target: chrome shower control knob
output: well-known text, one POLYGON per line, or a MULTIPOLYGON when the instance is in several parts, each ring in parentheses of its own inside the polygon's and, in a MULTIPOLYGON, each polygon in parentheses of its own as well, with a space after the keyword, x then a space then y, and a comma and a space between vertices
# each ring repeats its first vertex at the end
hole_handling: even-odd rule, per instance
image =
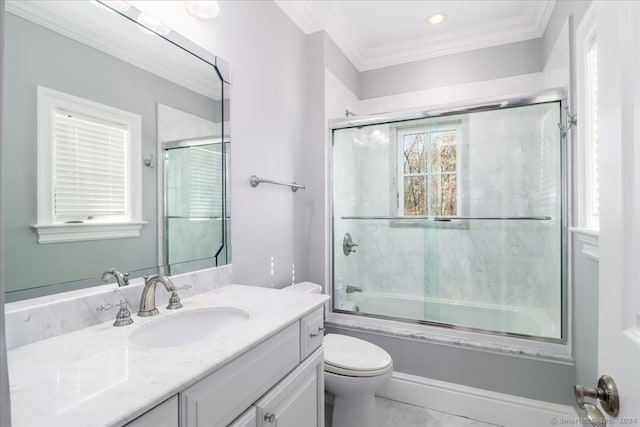
POLYGON ((276 418, 275 414, 271 413, 266 413, 264 417, 264 421, 268 422, 269 423, 274 423, 276 419, 276 418))
POLYGON ((351 253, 355 253, 356 252, 353 248, 360 245, 353 242, 351 235, 348 233, 346 233, 343 239, 343 252, 345 256, 347 256, 351 253))

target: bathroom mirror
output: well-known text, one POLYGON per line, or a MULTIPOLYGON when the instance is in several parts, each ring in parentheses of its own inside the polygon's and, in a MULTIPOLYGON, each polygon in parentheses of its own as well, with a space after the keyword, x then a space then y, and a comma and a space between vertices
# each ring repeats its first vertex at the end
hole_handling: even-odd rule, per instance
POLYGON ((129 272, 131 278, 155 272, 175 274, 229 263, 227 254, 228 228, 226 215, 229 129, 229 65, 122 1, 6 1, 3 104, 4 108, 2 168, 4 207, 5 280, 8 302, 101 284, 102 272, 110 268, 129 272))

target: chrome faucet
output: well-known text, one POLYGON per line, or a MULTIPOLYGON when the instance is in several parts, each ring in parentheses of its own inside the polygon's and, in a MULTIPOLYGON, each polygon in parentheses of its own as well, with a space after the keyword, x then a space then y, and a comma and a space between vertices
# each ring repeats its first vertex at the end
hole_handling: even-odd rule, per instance
POLYGON ((182 305, 177 294, 177 289, 167 276, 157 274, 150 276, 143 276, 145 281, 141 297, 139 311, 136 315, 143 317, 153 316, 159 314, 159 312, 155 305, 155 290, 158 283, 161 283, 167 291, 172 293, 169 304, 166 308, 171 309, 176 309, 182 307, 182 305))
POLYGON ((114 276, 116 280, 119 287, 127 286, 129 283, 129 278, 128 280, 129 273, 122 273, 114 268, 112 268, 102 273, 102 282, 106 284, 110 275, 114 276))

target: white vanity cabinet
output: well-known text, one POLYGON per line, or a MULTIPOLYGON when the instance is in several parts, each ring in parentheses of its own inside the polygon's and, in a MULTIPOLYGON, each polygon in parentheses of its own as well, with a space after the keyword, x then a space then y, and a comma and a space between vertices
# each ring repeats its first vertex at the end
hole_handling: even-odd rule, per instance
POLYGON ((287 327, 182 392, 179 397, 180 427, 276 427, 324 427, 324 392, 322 334, 324 320, 321 308, 287 327))
POLYGON ((178 408, 178 396, 175 395, 133 421, 127 424, 126 427, 179 427, 178 408))
POLYGON ((233 422, 227 427, 256 427, 257 423, 256 410, 255 406, 252 406, 233 422))
POLYGON ((324 427, 324 400, 323 349, 318 349, 297 368, 264 396, 255 404, 257 421, 257 427, 324 427))

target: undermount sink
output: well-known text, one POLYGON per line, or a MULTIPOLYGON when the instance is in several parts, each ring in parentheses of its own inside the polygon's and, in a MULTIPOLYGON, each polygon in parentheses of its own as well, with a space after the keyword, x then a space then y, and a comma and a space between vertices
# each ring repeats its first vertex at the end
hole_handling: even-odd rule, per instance
POLYGON ((198 342, 211 335, 227 332, 232 328, 245 322, 249 319, 249 313, 243 310, 231 307, 214 307, 187 312, 171 314, 164 318, 160 318, 140 327, 129 336, 129 341, 140 346, 153 347, 164 347, 188 345, 198 342))

